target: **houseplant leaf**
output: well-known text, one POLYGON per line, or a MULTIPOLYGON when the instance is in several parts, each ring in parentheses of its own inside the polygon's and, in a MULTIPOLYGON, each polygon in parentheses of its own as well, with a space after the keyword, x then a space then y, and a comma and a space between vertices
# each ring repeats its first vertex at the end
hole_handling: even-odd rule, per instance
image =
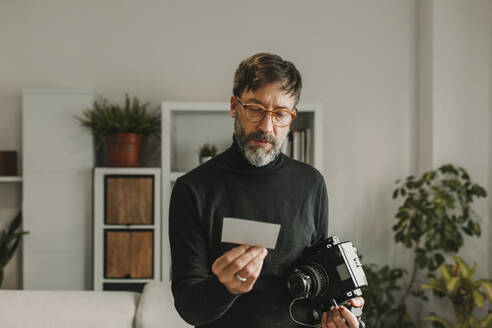
POLYGON ((470 269, 468 266, 459 256, 455 255, 453 257, 458 265, 461 273, 461 276, 464 278, 470 278, 471 274, 470 269))
POLYGON ((3 273, 4 268, 10 260, 19 246, 21 239, 23 235, 29 232, 19 231, 18 230, 20 227, 22 219, 21 210, 19 212, 9 225, 7 229, 0 232, 0 287, 3 280, 4 271, 3 273))
POLYGON ((484 307, 483 306, 484 299, 482 294, 479 290, 475 289, 472 291, 473 299, 476 305, 480 308, 484 307))
POLYGON ((448 281, 451 277, 451 273, 449 267, 450 266, 445 265, 441 265, 440 268, 441 273, 444 280, 444 281, 448 281))
POLYGON ((455 293, 457 290, 459 286, 459 283, 461 279, 460 277, 451 277, 446 283, 446 290, 451 294, 455 293))
POLYGON ((444 293, 447 290, 440 284, 436 284, 433 283, 429 284, 421 284, 421 288, 428 289, 444 293))
POLYGON ((425 319, 428 321, 436 322, 447 328, 453 328, 447 321, 439 317, 435 316, 430 316, 425 319))
POLYGON ((489 313, 480 324, 480 327, 483 328, 488 328, 492 327, 492 313, 489 313))
POLYGON ((487 279, 480 279, 475 282, 475 286, 478 287, 482 287, 485 289, 486 293, 488 299, 492 301, 492 281, 491 281, 487 279))

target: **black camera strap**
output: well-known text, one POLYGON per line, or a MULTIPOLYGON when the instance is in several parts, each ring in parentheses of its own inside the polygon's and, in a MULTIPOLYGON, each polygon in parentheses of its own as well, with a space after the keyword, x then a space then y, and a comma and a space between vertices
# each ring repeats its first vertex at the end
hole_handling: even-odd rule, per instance
MULTIPOLYGON (((312 327, 319 328, 321 327, 321 323, 314 325, 300 322, 295 319, 292 313, 292 310, 293 306, 297 301, 305 299, 305 297, 297 297, 299 298, 294 298, 291 302, 289 308, 289 314, 291 318, 292 321, 299 325, 307 327, 312 327)), ((357 319, 359 323, 359 328, 364 328, 366 327, 365 323, 361 320, 362 310, 362 309, 355 307, 351 307, 350 310, 354 315, 357 319)), ((338 305, 335 300, 333 300, 334 304, 334 306, 338 306, 338 305)))
POLYGON ((319 328, 321 327, 321 323, 314 325, 309 324, 300 322, 295 319, 292 313, 292 310, 293 306, 297 301, 305 299, 305 297, 297 297, 299 298, 294 298, 291 302, 289 308, 289 314, 291 318, 292 321, 299 325, 301 325, 307 327, 312 327, 319 328))

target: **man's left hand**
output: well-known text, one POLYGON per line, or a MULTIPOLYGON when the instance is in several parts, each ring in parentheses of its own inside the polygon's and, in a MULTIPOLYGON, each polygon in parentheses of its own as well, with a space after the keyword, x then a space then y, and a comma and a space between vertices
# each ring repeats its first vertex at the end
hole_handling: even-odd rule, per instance
MULTIPOLYGON (((321 323, 323 328, 359 328, 359 322, 349 309, 343 306, 336 306, 338 307, 333 307, 327 312, 323 312, 321 323)), ((362 308, 364 304, 364 298, 358 297, 351 300, 351 304, 355 307, 359 307, 362 308)))

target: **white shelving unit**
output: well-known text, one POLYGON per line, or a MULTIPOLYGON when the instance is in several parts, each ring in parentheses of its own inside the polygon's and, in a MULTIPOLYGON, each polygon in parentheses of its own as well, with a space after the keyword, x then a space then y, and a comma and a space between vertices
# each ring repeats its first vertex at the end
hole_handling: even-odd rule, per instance
MULTIPOLYGON (((162 102, 162 204, 163 222, 162 226, 163 246, 162 250, 163 276, 164 281, 170 281, 170 267, 171 263, 168 233, 168 223, 169 201, 173 185, 176 179, 198 165, 198 147, 204 143, 214 143, 220 152, 228 148, 232 144, 233 126, 233 120, 230 115, 230 104, 226 102, 220 103, 214 102, 204 103, 190 102, 162 102)), ((291 126, 291 130, 311 128, 313 138, 310 151, 312 157, 311 160, 315 167, 320 169, 322 165, 322 105, 318 103, 314 104, 302 104, 298 106, 298 115, 291 126)))
POLYGON ((94 290, 131 290, 140 291, 144 284, 151 281, 161 281, 161 275, 161 190, 160 186, 161 180, 161 168, 105 168, 96 167, 94 170, 94 272, 94 290), (153 260, 152 264, 153 272, 152 277, 148 278, 115 278, 107 277, 105 268, 106 262, 105 257, 107 253, 106 237, 106 233, 115 232, 151 232, 153 237, 153 244, 152 251, 153 260), (107 195, 106 178, 152 178, 152 224, 135 224, 107 223, 106 217, 107 195))
POLYGON ((20 176, 0 176, 0 183, 9 183, 22 182, 22 177, 20 176))
POLYGON ((169 203, 172 187, 177 178, 198 165, 198 148, 204 143, 214 143, 220 152, 228 148, 232 141, 233 126, 228 103, 212 102, 205 103, 189 102, 163 102, 161 107, 162 111, 162 201, 163 223, 162 227, 163 245, 162 251, 163 257, 163 281, 170 281, 170 268, 171 262, 168 232, 168 219, 169 203))

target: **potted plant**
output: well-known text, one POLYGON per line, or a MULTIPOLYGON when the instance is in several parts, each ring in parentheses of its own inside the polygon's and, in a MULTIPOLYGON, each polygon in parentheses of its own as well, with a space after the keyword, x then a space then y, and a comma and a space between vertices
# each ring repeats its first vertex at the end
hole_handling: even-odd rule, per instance
MULTIPOLYGON (((492 312, 481 319, 476 318, 472 314, 476 308, 483 308, 485 300, 492 301, 492 281, 488 279, 482 279, 474 280, 476 265, 470 268, 464 260, 457 256, 454 256, 455 264, 451 265, 444 264, 440 266, 441 276, 438 278, 431 276, 429 284, 424 284, 420 287, 431 290, 440 297, 446 297, 451 301, 456 319, 456 328, 483 328, 492 327, 492 312)), ((425 319, 443 327, 448 328, 454 327, 448 321, 434 314, 425 319)))
POLYGON ((201 164, 210 159, 217 154, 217 148, 216 146, 212 144, 207 143, 200 146, 199 151, 199 163, 201 164))
MULTIPOLYGON (((109 156, 109 161, 108 166, 125 167, 137 167, 141 166, 140 157, 142 141, 145 136, 150 135, 155 135, 159 137, 161 129, 161 117, 157 109, 152 112, 147 111, 149 103, 141 104, 137 97, 133 97, 133 100, 125 93, 125 103, 123 107, 110 103, 105 99, 100 103, 94 102, 93 108, 85 110, 82 118, 78 117, 77 118, 83 126, 89 128, 97 140, 105 139, 108 148, 109 156)), ((98 147, 102 144, 98 141, 98 147)))
POLYGON ((10 260, 13 256, 19 245, 23 235, 29 233, 24 231, 17 231, 21 224, 22 218, 21 211, 12 221, 8 226, 6 230, 3 230, 0 234, 0 288, 3 281, 4 269, 10 260))

